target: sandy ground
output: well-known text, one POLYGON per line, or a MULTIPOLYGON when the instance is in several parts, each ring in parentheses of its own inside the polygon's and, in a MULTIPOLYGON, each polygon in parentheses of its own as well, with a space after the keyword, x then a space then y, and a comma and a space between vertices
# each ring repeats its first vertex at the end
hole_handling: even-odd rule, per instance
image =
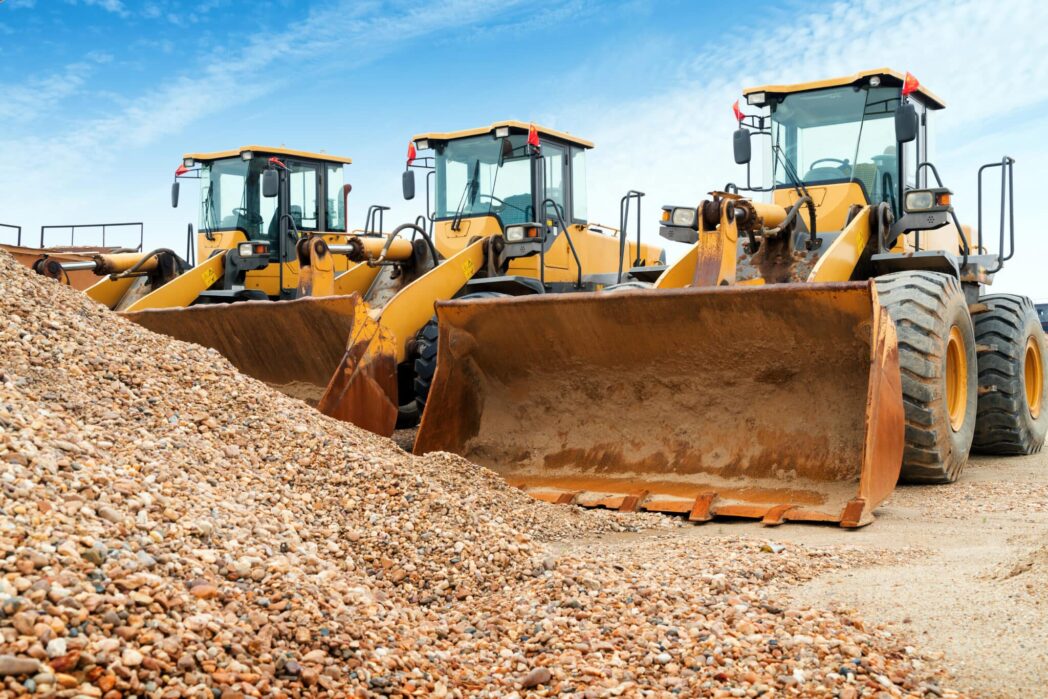
MULTIPOLYGON (((789 546, 791 542, 819 546, 866 546, 887 551, 884 564, 827 573, 788 591, 797 601, 827 608, 853 609, 871 622, 880 623, 927 651, 941 651, 954 674, 954 686, 982 697, 1048 697, 1048 450, 1035 456, 1003 458, 974 457, 958 482, 948 486, 901 486, 876 512, 876 521, 860 530, 791 523, 772 529, 750 521, 720 521, 677 529, 674 534, 658 533, 659 546, 690 546, 715 537, 736 536, 768 540, 789 546), (909 548, 903 564, 891 552, 909 548)), ((397 441, 409 448, 412 434, 404 430, 397 441)), ((648 534, 618 536, 605 540, 635 540, 648 534)), ((581 548, 593 542, 578 542, 581 548)))
POLYGON ((769 540, 789 546, 791 542, 822 546, 859 545, 888 550, 916 547, 928 552, 900 566, 893 556, 890 564, 832 572, 789 591, 798 601, 830 608, 852 608, 872 622, 881 622, 927 651, 944 651, 946 665, 954 670, 954 686, 982 697, 1048 697, 1048 451, 1035 456, 1001 459, 975 458, 956 485, 932 487, 901 486, 887 503, 877 510, 875 523, 860 530, 790 523, 774 529, 743 521, 718 522, 676 530, 685 546, 712 537, 731 535, 769 540))

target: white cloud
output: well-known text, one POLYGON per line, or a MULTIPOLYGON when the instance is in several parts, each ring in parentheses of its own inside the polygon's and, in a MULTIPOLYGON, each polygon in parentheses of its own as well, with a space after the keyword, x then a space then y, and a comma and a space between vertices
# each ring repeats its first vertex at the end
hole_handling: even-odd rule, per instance
POLYGON ((129 12, 121 0, 81 0, 85 6, 95 6, 107 11, 123 17, 129 16, 129 12))
MULTIPOLYGON (((783 21, 766 28, 749 26, 741 16, 738 25, 746 30, 720 37, 713 45, 698 43, 694 56, 666 67, 664 74, 672 77, 658 94, 614 105, 581 102, 556 117, 561 126, 590 137, 599 144, 590 161, 590 210, 606 218, 617 218, 618 198, 630 187, 650 193, 645 202, 646 238, 658 243, 654 215, 662 204, 696 203, 709 191, 745 176, 731 158, 731 134, 735 127, 730 105, 750 85, 801 82, 884 66, 913 73, 948 103, 945 112, 933 114, 930 124, 937 133, 933 158, 956 195, 963 220, 975 219, 975 174, 978 166, 1003 155, 1002 148, 1016 157, 1017 254, 1030 262, 1011 261, 998 280, 1003 288, 1024 288, 1033 296, 1048 296, 1048 291, 1033 261, 1048 259, 1048 237, 1039 234, 1039 163, 1048 161, 1048 149, 1043 140, 1048 120, 1038 115, 1020 129, 1014 125, 1020 114, 1042 112, 1048 98, 1048 4, 1014 0, 986 4, 977 0, 932 0, 895 6, 870 0, 853 0, 831 4, 819 16, 804 10, 805 22, 783 21)), ((667 244, 672 256, 684 248, 667 244)))
MULTIPOLYGON (((164 196, 151 191, 148 205, 140 201, 140 193, 129 195, 129 188, 139 184, 125 173, 114 173, 110 167, 117 162, 126 163, 129 155, 180 132, 189 125, 282 90, 306 71, 320 65, 347 73, 424 36, 462 29, 511 9, 523 0, 492 6, 482 0, 457 0, 399 5, 397 14, 387 14, 379 5, 343 0, 307 12, 305 19, 278 30, 242 37, 237 49, 214 49, 180 75, 165 76, 154 88, 129 96, 106 116, 87 118, 66 114, 75 125, 66 131, 44 134, 35 129, 26 134, 14 129, 0 130, 0 149, 11 162, 53 163, 60 166, 0 170, 0 190, 8 194, 13 205, 4 208, 5 222, 31 223, 55 210, 56 205, 83 218, 85 211, 140 211, 143 218, 159 224, 174 220, 169 212, 155 213, 164 196), (60 204, 53 193, 61 191, 60 204)), ((85 76, 72 69, 41 82, 10 86, 22 114, 36 113, 85 85, 85 76)))

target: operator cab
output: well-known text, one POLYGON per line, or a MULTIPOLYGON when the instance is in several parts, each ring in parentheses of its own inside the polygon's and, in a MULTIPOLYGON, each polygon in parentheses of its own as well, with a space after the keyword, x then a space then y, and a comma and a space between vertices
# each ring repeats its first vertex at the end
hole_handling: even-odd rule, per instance
POLYGON ((488 127, 454 132, 420 134, 411 141, 418 151, 430 150, 433 181, 433 222, 451 221, 456 228, 463 219, 490 217, 496 221, 501 233, 508 227, 542 219, 542 208, 558 209, 567 224, 583 224, 587 223, 585 153, 594 146, 591 142, 556 130, 515 121, 501 121, 488 127), (556 206, 542 206, 547 200, 556 206), (536 146, 529 145, 529 137, 536 146))
POLYGON ((762 109, 760 116, 737 115, 744 126, 757 127, 751 132, 761 138, 766 172, 770 172, 764 191, 771 191, 774 203, 789 203, 798 188, 809 188, 815 202, 821 230, 840 230, 845 222, 841 213, 851 204, 889 204, 896 218, 902 217, 902 196, 906 190, 927 186, 927 169, 917 165, 928 161, 927 112, 944 108, 943 102, 924 87, 914 84, 904 97, 917 111, 918 125, 916 140, 900 144, 896 142, 895 112, 903 101, 905 76, 888 69, 876 69, 845 77, 793 85, 771 85, 743 90, 748 105, 762 109))
MULTIPOLYGON (((246 146, 235 150, 211 153, 189 153, 184 156, 182 165, 176 173, 177 179, 196 178, 200 180, 200 206, 199 229, 202 238, 200 256, 204 258, 204 241, 214 240, 215 234, 240 231, 248 241, 268 241, 271 261, 291 259, 295 253, 294 241, 281 245, 281 225, 296 238, 305 233, 346 233, 346 220, 343 166, 352 162, 349 158, 272 147, 246 146), (287 185, 274 197, 263 196, 263 172, 274 167, 273 159, 285 167, 287 185)), ((177 203, 177 187, 173 192, 173 203, 177 203)))

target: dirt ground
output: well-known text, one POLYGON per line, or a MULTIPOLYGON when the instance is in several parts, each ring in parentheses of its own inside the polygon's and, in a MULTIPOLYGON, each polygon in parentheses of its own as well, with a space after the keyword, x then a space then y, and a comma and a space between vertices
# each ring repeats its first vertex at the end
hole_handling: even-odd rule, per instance
POLYGON ((942 651, 954 675, 954 686, 981 697, 1048 697, 1048 451, 1031 457, 974 458, 958 482, 950 486, 901 486, 887 503, 876 511, 876 521, 860 530, 790 523, 774 529, 743 521, 717 522, 675 530, 682 546, 728 535, 769 540, 788 546, 793 543, 821 546, 859 546, 890 551, 910 547, 927 552, 900 566, 896 556, 885 557, 890 563, 827 573, 789 592, 800 602, 831 608, 851 608, 872 622, 882 622, 927 651, 942 651))
MULTIPOLYGON (((792 523, 771 529, 749 521, 717 521, 656 534, 612 535, 600 542, 604 545, 635 545, 638 538, 650 536, 661 546, 693 546, 707 540, 728 536, 827 547, 859 547, 886 551, 885 563, 829 572, 787 592, 799 602, 832 609, 853 609, 871 622, 887 624, 888 629, 927 651, 944 653, 944 663, 954 671, 954 686, 980 697, 1048 697, 1048 451, 1034 456, 1002 458, 974 457, 958 482, 948 486, 901 486, 876 512, 873 524, 858 530, 792 523)), ((409 447, 412 434, 405 430, 394 439, 409 447)), ((578 547, 592 546, 593 541, 579 541, 578 547)))

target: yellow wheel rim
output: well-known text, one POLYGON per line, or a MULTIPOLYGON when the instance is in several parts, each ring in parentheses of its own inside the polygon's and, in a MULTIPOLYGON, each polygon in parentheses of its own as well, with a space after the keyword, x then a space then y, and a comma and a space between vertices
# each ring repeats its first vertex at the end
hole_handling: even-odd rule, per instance
POLYGON ((1040 347, 1035 337, 1031 335, 1028 339, 1025 350, 1024 365, 1025 394, 1029 411, 1034 419, 1038 418, 1041 409, 1043 380, 1043 368, 1040 347))
POLYGON ((946 354, 946 400, 951 428, 956 432, 963 426, 966 416, 968 389, 967 377, 968 373, 967 360, 963 338, 959 327, 953 326, 950 331, 946 354))

